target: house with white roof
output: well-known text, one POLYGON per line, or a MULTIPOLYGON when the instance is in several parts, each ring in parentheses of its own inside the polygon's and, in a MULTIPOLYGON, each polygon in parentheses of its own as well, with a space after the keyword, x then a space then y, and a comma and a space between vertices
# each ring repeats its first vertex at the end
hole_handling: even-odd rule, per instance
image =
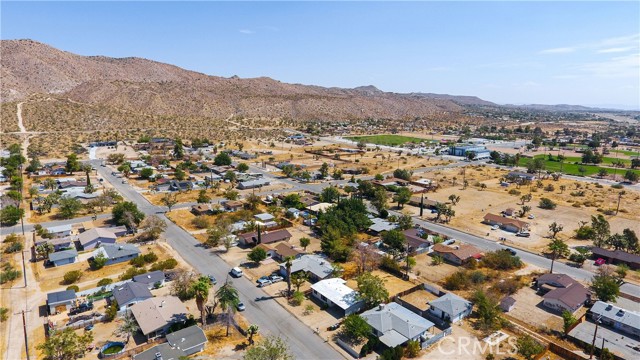
POLYGON ((590 317, 595 321, 599 319, 602 324, 637 337, 640 337, 640 313, 621 308, 617 306, 600 301, 597 301, 589 311, 590 317))
POLYGON ((346 316, 359 311, 364 308, 364 301, 359 299, 356 291, 346 286, 346 281, 340 278, 332 278, 319 281, 311 286, 313 296, 330 307, 335 307, 341 309, 342 313, 346 316))
POLYGON ((73 225, 69 224, 67 225, 63 225, 55 226, 47 228, 47 231, 55 237, 66 237, 71 235, 72 233, 72 226, 73 225))
POLYGON ((381 342, 391 348, 400 345, 402 345, 411 340, 423 342, 428 339, 428 332, 435 324, 428 320, 416 314, 397 303, 391 303, 387 304, 380 304, 379 306, 365 312, 360 315, 372 328, 373 333, 377 336, 381 342))

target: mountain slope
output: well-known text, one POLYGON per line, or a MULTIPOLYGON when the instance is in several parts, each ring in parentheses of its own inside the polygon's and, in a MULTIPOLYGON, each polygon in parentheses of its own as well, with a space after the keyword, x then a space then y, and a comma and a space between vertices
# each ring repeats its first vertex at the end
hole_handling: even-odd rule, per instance
POLYGON ((100 56, 82 56, 59 50, 47 45, 30 40, 3 40, 0 45, 1 54, 0 71, 3 80, 0 93, 2 102, 21 100, 33 94, 54 94, 81 103, 106 106, 143 114, 204 116, 215 118, 226 118, 231 115, 266 118, 288 118, 294 120, 341 120, 370 118, 411 119, 418 117, 430 117, 443 112, 460 112, 464 105, 489 103, 477 98, 430 94, 402 94, 383 92, 371 85, 352 89, 332 88, 284 83, 268 78, 241 79, 237 77, 225 78, 207 75, 187 70, 171 65, 140 58, 112 58, 100 56))

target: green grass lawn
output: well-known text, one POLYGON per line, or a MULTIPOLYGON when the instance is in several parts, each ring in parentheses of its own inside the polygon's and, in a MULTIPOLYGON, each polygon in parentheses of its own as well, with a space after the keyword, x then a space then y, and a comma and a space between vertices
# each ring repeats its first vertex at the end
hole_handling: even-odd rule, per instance
MULTIPOLYGON (((535 157, 545 158, 546 170, 557 172, 562 172, 566 174, 579 176, 584 175, 577 170, 582 167, 586 170, 584 174, 585 176, 593 175, 598 173, 600 169, 605 169, 609 174, 613 174, 614 170, 620 176, 624 176, 624 174, 629 168, 621 169, 617 169, 604 167, 593 165, 584 165, 574 164, 573 161, 566 161, 562 164, 559 162, 546 160, 546 155, 538 155, 535 157)), ((533 158, 521 158, 519 166, 526 166, 533 158)), ((566 158, 569 159, 577 159, 576 162, 581 160, 578 158, 566 158)), ((640 170, 632 170, 634 171, 640 175, 640 170)))
POLYGON ((344 137, 347 139, 358 142, 363 141, 367 143, 390 146, 394 146, 401 145, 407 143, 433 142, 431 140, 413 137, 398 135, 371 135, 369 136, 360 136, 344 137))
POLYGON ((639 156, 640 154, 639 155, 640 150, 638 151, 619 150, 615 150, 611 149, 610 152, 614 152, 626 155, 627 156, 639 156))
MULTIPOLYGON (((612 164, 616 161, 620 161, 625 164, 629 165, 632 161, 628 159, 623 159, 621 158, 617 159, 614 157, 603 157, 602 165, 603 164, 607 164, 611 165, 612 164)), ((581 162, 582 158, 580 157, 566 157, 565 159, 565 163, 570 162, 572 163, 577 162, 581 162)), ((540 155, 536 155, 536 157, 543 157, 540 155)))

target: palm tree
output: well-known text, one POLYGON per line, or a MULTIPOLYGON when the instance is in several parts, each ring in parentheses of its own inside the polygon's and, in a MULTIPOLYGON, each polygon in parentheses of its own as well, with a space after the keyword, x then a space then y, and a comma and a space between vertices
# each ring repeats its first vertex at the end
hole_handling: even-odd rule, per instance
POLYGON ((253 342, 253 337, 258 333, 259 329, 258 325, 254 324, 253 324, 249 326, 247 330, 249 345, 253 345, 254 341, 253 342))
POLYGON ((226 336, 229 336, 229 328, 233 318, 233 314, 235 313, 236 307, 240 301, 237 289, 234 288, 230 282, 226 281, 224 285, 219 288, 216 293, 217 298, 222 310, 227 312, 227 323, 226 336))
POLYGON ((127 313, 122 319, 122 323, 118 327, 115 332, 119 335, 126 335, 126 339, 125 344, 129 342, 130 337, 132 336, 140 329, 134 317, 127 313))
POLYGON ((285 265, 287 273, 287 298, 289 298, 291 294, 291 273, 292 261, 294 258, 293 256, 289 256, 285 258, 285 265))
POLYGON ((196 300, 197 308, 200 309, 202 326, 206 325, 205 303, 208 301, 209 291, 211 287, 211 283, 208 277, 204 276, 200 276, 196 282, 192 284, 191 288, 196 300))
POLYGON ((565 256, 569 253, 569 249, 568 246, 563 240, 554 238, 548 245, 548 249, 553 252, 552 253, 552 261, 551 266, 550 273, 553 273, 553 269, 554 263, 557 257, 560 256, 565 256))

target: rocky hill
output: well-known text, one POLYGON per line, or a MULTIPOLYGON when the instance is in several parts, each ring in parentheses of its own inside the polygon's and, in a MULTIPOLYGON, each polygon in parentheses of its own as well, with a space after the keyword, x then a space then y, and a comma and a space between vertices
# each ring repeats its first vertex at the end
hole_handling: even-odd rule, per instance
POLYGON ((53 94, 57 97, 84 104, 106 106, 137 113, 164 115, 204 116, 214 118, 225 118, 232 116, 266 118, 284 118, 294 120, 330 120, 375 118, 398 119, 410 119, 460 111, 464 105, 489 103, 477 98, 430 94, 400 94, 381 91, 373 86, 365 86, 352 89, 333 88, 285 83, 265 77, 248 79, 211 76, 187 70, 171 65, 140 58, 112 58, 101 56, 80 56, 31 40, 3 40, 0 45, 1 101, 6 103, 24 99, 34 94, 53 94))

